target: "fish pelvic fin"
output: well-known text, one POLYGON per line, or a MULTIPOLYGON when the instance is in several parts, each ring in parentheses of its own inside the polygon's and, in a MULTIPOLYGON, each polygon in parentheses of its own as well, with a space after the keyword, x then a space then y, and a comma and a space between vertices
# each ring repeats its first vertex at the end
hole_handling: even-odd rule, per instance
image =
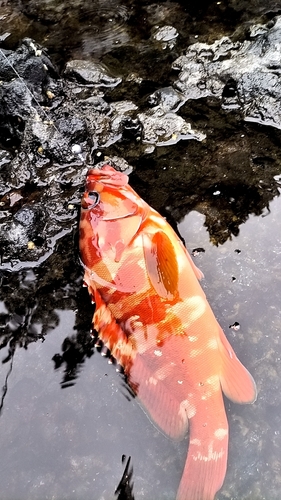
POLYGON ((202 408, 194 417, 190 419, 190 439, 187 457, 177 495, 176 500, 213 500, 217 492, 221 487, 225 477, 227 465, 228 445, 228 423, 225 413, 223 399, 220 390, 217 394, 216 400, 212 402, 212 407, 206 408, 202 408))
POLYGON ((129 338, 120 326, 116 321, 110 310, 106 305, 98 291, 95 290, 93 298, 95 302, 96 306, 95 312, 93 318, 93 324, 94 328, 98 333, 99 337, 110 351, 113 357, 123 368, 126 374, 129 373, 136 354, 136 348, 133 339, 129 338))
POLYGON ((144 411, 157 427, 168 436, 174 439, 180 440, 186 435, 188 428, 188 420, 186 411, 184 407, 165 383, 165 381, 160 380, 157 376, 150 368, 148 362, 147 364, 144 356, 138 354, 132 364, 128 380, 135 393, 139 399, 144 411))
POLYGON ((222 367, 220 377, 220 381, 223 392, 227 398, 234 402, 242 404, 255 402, 257 395, 257 391, 255 381, 251 375, 241 362, 237 358, 221 327, 219 333, 220 337, 219 342, 219 347, 222 363, 222 367))

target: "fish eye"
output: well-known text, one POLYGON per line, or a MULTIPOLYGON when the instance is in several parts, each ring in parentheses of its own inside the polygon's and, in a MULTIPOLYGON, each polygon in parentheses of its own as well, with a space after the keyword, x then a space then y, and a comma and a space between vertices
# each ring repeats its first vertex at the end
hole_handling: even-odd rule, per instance
POLYGON ((100 200, 100 196, 98 192, 94 191, 90 191, 89 193, 88 191, 88 199, 90 203, 89 209, 94 207, 98 204, 100 200))

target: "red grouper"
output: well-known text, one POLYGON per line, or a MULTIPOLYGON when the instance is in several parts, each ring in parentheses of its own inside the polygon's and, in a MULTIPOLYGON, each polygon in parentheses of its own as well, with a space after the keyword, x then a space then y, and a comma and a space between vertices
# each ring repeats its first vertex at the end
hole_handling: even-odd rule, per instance
POLYGON ((213 500, 216 493, 221 487, 226 473, 228 446, 228 426, 222 393, 236 403, 250 403, 256 400, 256 388, 252 377, 238 359, 214 316, 198 281, 202 276, 182 243, 165 219, 140 198, 128 184, 128 176, 105 164, 101 169, 90 169, 87 175, 85 192, 82 199, 80 227, 80 252, 85 271, 84 281, 96 306, 92 325, 112 355, 123 368, 131 387, 154 422, 170 437, 179 439, 184 437, 189 429, 189 447, 186 461, 176 500, 213 500))

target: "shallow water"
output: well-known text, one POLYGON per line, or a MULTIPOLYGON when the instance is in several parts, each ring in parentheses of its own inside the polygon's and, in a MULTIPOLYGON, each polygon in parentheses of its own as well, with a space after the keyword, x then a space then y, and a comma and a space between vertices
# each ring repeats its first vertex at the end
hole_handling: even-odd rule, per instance
MULTIPOLYGON (((122 455, 132 456, 135 498, 174 498, 186 452, 187 442, 174 443, 161 434, 148 419, 135 399, 131 397, 125 387, 122 378, 97 351, 82 364, 75 384, 61 389, 65 365, 55 370, 52 357, 60 352, 64 339, 75 334, 75 312, 71 310, 55 310, 57 325, 44 339, 30 344, 27 349, 17 349, 11 361, 1 365, 1 387, 8 386, 2 401, 0 444, 4 457, 0 471, 2 497, 6 499, 73 498, 111 499, 123 472, 122 455)), ((278 499, 280 494, 280 404, 279 389, 281 352, 280 335, 280 270, 281 198, 276 198, 270 205, 270 213, 264 217, 251 216, 242 228, 239 236, 219 247, 211 245, 204 224, 204 217, 196 212, 190 212, 179 225, 179 229, 188 242, 189 249, 204 248, 205 252, 195 257, 195 262, 206 274, 202 284, 210 302, 234 349, 256 379, 259 394, 257 402, 250 406, 239 406, 226 402, 230 427, 229 465, 226 481, 217 499, 278 499), (240 324, 238 332, 228 327, 236 322, 240 324)), ((8 353, 7 347, 2 349, 2 361, 8 353)), ((6 307, 2 302, 2 313, 6 307)))
MULTIPOLYGON (((187 439, 179 444, 169 440, 154 427, 126 387, 122 377, 95 349, 89 334, 92 310, 87 294, 82 288, 81 270, 77 257, 77 246, 72 234, 57 243, 51 256, 41 266, 12 273, 1 272, 0 306, 1 350, 0 381, 2 389, 0 424, 0 447, 2 454, 0 469, 1 498, 5 500, 78 499, 111 500, 124 471, 126 459, 131 456, 135 499, 171 500, 175 497, 186 455, 187 439)), ((279 196, 281 134, 269 128, 243 124, 237 117, 221 113, 210 99, 184 105, 181 115, 192 118, 198 128, 207 130, 207 140, 202 143, 187 141, 140 156, 138 147, 128 149, 125 142, 106 149, 105 154, 123 156, 136 168, 131 177, 132 186, 152 205, 167 217, 185 240, 189 250, 204 248, 194 259, 205 275, 202 285, 218 319, 237 354, 256 379, 258 390, 258 401, 252 406, 239 406, 226 401, 230 430, 229 465, 225 482, 217 500, 279 500, 281 493, 280 382, 281 378, 280 309, 281 200, 279 196), (238 330, 231 328, 236 322, 241 326, 238 330)), ((26 2, 13 5, 1 1, 1 32, 13 32, 6 40, 7 46, 14 47, 20 37, 30 36, 47 47, 60 68, 69 59, 75 57, 100 59, 127 82, 107 97, 113 100, 134 96, 138 106, 153 91, 170 83, 174 78, 169 66, 185 46, 198 40, 209 42, 235 31, 237 37, 242 36, 250 22, 270 20, 277 11, 277 2, 227 2, 207 2, 187 3, 113 2, 77 2, 66 8, 63 1, 45 9, 43 1, 35 16, 26 2), (173 25, 180 33, 174 45, 164 46, 152 37, 158 25, 173 25), (144 80, 138 88, 128 76, 133 73, 144 80)))

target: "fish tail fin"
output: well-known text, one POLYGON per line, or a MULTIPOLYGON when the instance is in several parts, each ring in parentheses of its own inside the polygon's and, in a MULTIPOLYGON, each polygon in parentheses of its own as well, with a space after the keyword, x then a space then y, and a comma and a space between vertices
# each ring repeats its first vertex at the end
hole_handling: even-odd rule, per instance
POLYGON ((222 363, 222 367, 220 379, 222 389, 226 397, 234 402, 242 404, 249 403, 253 403, 256 399, 257 394, 255 382, 251 375, 241 362, 237 358, 222 329, 220 327, 220 341, 219 346, 222 363))
POLYGON ((223 405, 222 395, 220 393, 220 398, 218 410, 218 413, 213 411, 211 416, 209 411, 205 421, 196 421, 196 416, 190 419, 190 438, 187 458, 177 494, 176 500, 213 500, 217 492, 221 487, 225 477, 227 465, 228 443, 228 424, 223 405))
POLYGON ((136 351, 132 342, 117 322, 109 309, 104 302, 98 291, 94 291, 93 299, 95 300, 96 308, 93 318, 93 326, 98 332, 99 337, 103 342, 106 347, 110 350, 111 354, 115 359, 124 369, 125 373, 129 372, 136 354, 136 351))

